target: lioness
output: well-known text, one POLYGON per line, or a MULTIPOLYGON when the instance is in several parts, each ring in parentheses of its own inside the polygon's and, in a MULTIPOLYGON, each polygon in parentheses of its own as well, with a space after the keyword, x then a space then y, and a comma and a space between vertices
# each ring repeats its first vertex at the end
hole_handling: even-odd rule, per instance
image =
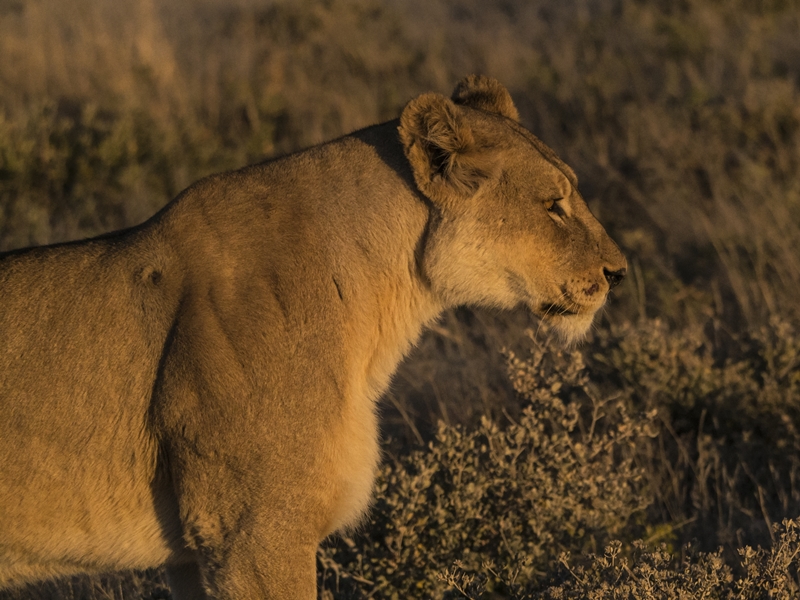
POLYGON ((315 551, 328 534, 357 522, 367 507, 379 457, 375 406, 397 365, 424 327, 446 308, 461 304, 510 308, 523 302, 571 341, 584 335, 609 292, 625 275, 626 260, 581 199, 573 171, 518 122, 518 113, 506 89, 493 79, 471 76, 459 82, 451 99, 430 92, 410 101, 398 120, 377 125, 300 153, 199 181, 141 226, 80 242, 20 250, 0 255, 0 588, 70 573, 165 565, 175 598, 315 599, 315 551))

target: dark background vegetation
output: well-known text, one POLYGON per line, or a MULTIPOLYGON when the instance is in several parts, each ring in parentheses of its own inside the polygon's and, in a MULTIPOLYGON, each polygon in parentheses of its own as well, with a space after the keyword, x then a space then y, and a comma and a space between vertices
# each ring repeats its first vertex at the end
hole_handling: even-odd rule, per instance
MULTIPOLYGON (((457 80, 469 72, 497 76, 511 91, 525 124, 575 168, 586 200, 629 258, 630 276, 614 295, 586 344, 573 351, 558 351, 542 326, 523 310, 509 314, 461 309, 447 313, 406 361, 382 405, 386 458, 370 523, 358 534, 332 541, 320 553, 320 580, 325 598, 700 598, 797 598, 800 537, 794 520, 800 513, 800 8, 798 0, 190 0, 0 0, 0 250, 82 237, 138 223, 199 177, 301 148, 397 115, 406 101, 422 91, 449 92, 457 80)), ((168 597, 161 572, 73 579, 0 594, 3 599, 168 597)))

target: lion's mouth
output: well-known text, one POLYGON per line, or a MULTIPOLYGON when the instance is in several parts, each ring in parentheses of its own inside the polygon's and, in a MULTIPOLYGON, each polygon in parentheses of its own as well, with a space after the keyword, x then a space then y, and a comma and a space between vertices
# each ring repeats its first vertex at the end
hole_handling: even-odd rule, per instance
POLYGON ((540 305, 540 310, 544 316, 564 316, 577 315, 578 313, 563 306, 558 304, 552 303, 544 303, 540 305))

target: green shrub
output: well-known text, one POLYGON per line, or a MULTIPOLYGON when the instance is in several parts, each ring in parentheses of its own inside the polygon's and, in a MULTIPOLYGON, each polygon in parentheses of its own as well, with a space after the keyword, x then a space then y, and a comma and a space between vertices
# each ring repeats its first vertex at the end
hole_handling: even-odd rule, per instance
POLYGON ((46 243, 55 239, 89 236, 97 232, 121 227, 147 216, 178 191, 183 183, 173 181, 172 149, 165 147, 163 136, 148 115, 133 113, 119 114, 101 110, 95 105, 46 102, 29 109, 24 118, 13 122, 0 118, 0 204, 3 220, 0 230, 0 243, 4 247, 46 243))

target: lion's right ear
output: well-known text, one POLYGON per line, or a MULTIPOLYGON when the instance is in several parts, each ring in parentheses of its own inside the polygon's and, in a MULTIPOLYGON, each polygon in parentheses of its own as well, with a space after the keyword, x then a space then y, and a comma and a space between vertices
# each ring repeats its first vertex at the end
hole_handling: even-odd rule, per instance
POLYGON ((452 101, 439 94, 429 93, 415 98, 407 104, 400 117, 399 132, 405 154, 411 165, 418 188, 432 200, 442 203, 473 195, 484 181, 495 173, 499 162, 493 149, 477 142, 462 110, 452 101))
POLYGON ((461 80, 457 85, 452 96, 453 101, 457 104, 469 106, 482 110, 499 114, 517 122, 520 120, 518 111, 507 89, 497 80, 490 77, 475 75, 470 75, 461 80))

